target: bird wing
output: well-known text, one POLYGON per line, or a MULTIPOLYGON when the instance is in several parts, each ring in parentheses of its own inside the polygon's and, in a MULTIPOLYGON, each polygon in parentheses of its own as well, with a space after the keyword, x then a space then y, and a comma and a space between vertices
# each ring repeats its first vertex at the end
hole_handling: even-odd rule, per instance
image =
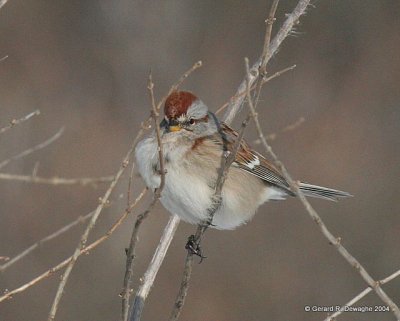
MULTIPOLYGON (((291 195, 295 194, 290 190, 290 186, 279 170, 268 160, 263 155, 253 150, 242 138, 233 165, 238 167, 258 177, 266 183, 279 188, 291 195)), ((221 130, 223 143, 227 150, 232 152, 239 135, 236 131, 224 123, 221 123, 221 130)))

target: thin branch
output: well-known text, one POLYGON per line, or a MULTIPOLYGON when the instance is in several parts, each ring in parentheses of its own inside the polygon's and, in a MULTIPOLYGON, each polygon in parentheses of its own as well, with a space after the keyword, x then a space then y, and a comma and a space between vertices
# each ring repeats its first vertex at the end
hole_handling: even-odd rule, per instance
POLYGON ((270 40, 271 39, 272 27, 275 20, 276 20, 275 15, 279 2, 279 0, 274 0, 274 2, 272 3, 268 19, 265 20, 266 25, 266 29, 263 49, 261 57, 262 57, 260 66, 260 70, 262 74, 266 74, 266 67, 268 62, 267 58, 269 54, 270 40))
POLYGON ((159 244, 147 269, 144 275, 141 279, 142 283, 137 292, 133 303, 130 321, 139 321, 144 307, 145 301, 149 293, 166 254, 175 233, 180 221, 179 217, 176 215, 171 215, 169 220, 165 228, 162 236, 160 240, 159 244))
MULTIPOLYGON (((11 291, 5 291, 4 295, 0 297, 0 302, 10 299, 15 295, 24 291, 50 276, 59 271, 68 265, 74 258, 74 255, 69 257, 57 265, 48 270, 42 274, 21 286, 11 291)), ((146 193, 147 189, 143 189, 136 199, 134 203, 127 209, 124 212, 116 222, 112 226, 107 232, 107 233, 89 245, 82 249, 79 255, 87 254, 92 250, 109 238, 114 232, 123 222, 144 196, 146 193)))
MULTIPOLYGON (((281 28, 270 45, 269 43, 272 24, 278 1, 274 1, 269 15, 266 32, 265 40, 268 44, 264 43, 263 52, 259 59, 253 66, 251 70, 247 75, 238 88, 236 96, 240 96, 235 100, 232 99, 222 120, 229 125, 241 108, 244 98, 241 93, 249 93, 254 83, 259 77, 259 67, 267 64, 274 53, 291 30, 294 24, 305 11, 309 3, 307 0, 300 0, 293 12, 289 15, 281 28)), ((223 177, 233 161, 234 160, 222 157, 221 166, 217 183, 216 192, 213 197, 212 201, 212 205, 209 211, 209 221, 204 225, 199 225, 194 237, 195 241, 199 243, 203 234, 209 223, 211 223, 213 216, 221 203, 221 195, 219 189, 222 189, 222 185, 224 181, 223 177)), ((172 312, 169 321, 177 321, 184 303, 191 274, 193 259, 193 254, 189 252, 186 259, 183 277, 178 295, 172 312)), ((244 130, 251 116, 251 112, 249 112, 246 119, 242 124, 242 128, 234 148, 234 152, 230 156, 235 156, 243 136, 244 130)))
MULTIPOLYGON (((343 313, 345 308, 353 305, 360 300, 365 296, 372 291, 373 291, 373 287, 368 287, 365 289, 355 297, 344 305, 342 306, 340 310, 327 317, 324 321, 333 321, 337 318, 336 317, 343 313)), ((389 282, 399 276, 400 276, 400 270, 397 270, 397 271, 385 278, 377 282, 381 285, 383 285, 389 282)))
POLYGON ((133 271, 133 265, 136 254, 135 253, 140 225, 150 212, 158 201, 165 184, 165 171, 164 160, 159 122, 159 114, 155 103, 154 92, 154 85, 151 74, 150 72, 148 82, 148 87, 151 104, 151 117, 154 121, 155 128, 158 147, 158 152, 160 172, 160 185, 156 190, 153 200, 145 212, 139 215, 135 223, 132 233, 129 247, 126 254, 127 258, 126 263, 126 269, 124 279, 123 289, 121 294, 122 298, 122 305, 121 320, 127 321, 129 316, 129 303, 131 292, 131 286, 133 271))
POLYGON ((19 181, 28 183, 32 183, 54 185, 79 185, 86 186, 88 185, 95 186, 100 183, 111 182, 114 178, 114 176, 96 177, 92 178, 88 177, 80 178, 68 178, 52 177, 48 178, 36 176, 32 175, 32 176, 12 174, 4 173, 0 173, 0 180, 19 181))
MULTIPOLYGON (((198 225, 196 232, 193 238, 194 244, 199 248, 202 237, 210 224, 211 224, 214 216, 220 207, 222 202, 222 189, 228 174, 231 165, 235 159, 246 128, 250 119, 250 113, 242 123, 238 137, 234 144, 232 152, 228 153, 225 151, 221 157, 221 161, 214 193, 211 200, 211 205, 207 210, 208 216, 205 221, 198 225)), ((184 304, 187 293, 192 270, 194 252, 189 250, 186 258, 183 276, 178 294, 172 311, 169 320, 174 321, 178 320, 182 308, 184 304)), ((200 252, 199 256, 203 256, 200 252)))
MULTIPOLYGON (((281 170, 285 178, 303 205, 310 216, 320 229, 323 235, 328 239, 329 243, 335 246, 338 251, 352 267, 354 267, 369 286, 373 288, 382 301, 388 305, 398 320, 400 320, 400 311, 398 307, 388 295, 383 290, 380 286, 380 284, 373 279, 366 270, 358 261, 355 257, 351 255, 341 243, 341 237, 335 237, 328 229, 320 217, 305 197, 299 188, 298 184, 294 182, 282 162, 280 162, 277 156, 273 151, 271 147, 268 143, 264 135, 252 102, 250 91, 248 90, 247 98, 249 107, 253 117, 259 137, 267 153, 270 154, 276 164, 281 170)), ((250 75, 250 70, 247 71, 250 75)))
MULTIPOLYGON (((291 14, 288 14, 286 19, 282 26, 274 38, 270 43, 268 53, 266 57, 261 56, 253 65, 250 69, 251 73, 250 84, 250 88, 258 77, 260 64, 264 61, 266 65, 274 54, 275 54, 282 43, 292 30, 294 26, 298 21, 300 17, 305 13, 308 6, 311 0, 300 0, 291 14)), ((240 110, 242 107, 244 97, 239 94, 246 91, 247 83, 247 75, 240 85, 237 91, 237 99, 231 101, 227 110, 223 118, 224 122, 230 124, 233 120, 235 116, 240 110)))
POLYGON ((8 261, 4 264, 0 266, 0 272, 3 272, 11 266, 25 257, 36 249, 41 247, 44 244, 60 236, 76 226, 82 224, 92 216, 94 212, 91 212, 87 214, 79 217, 73 221, 58 230, 35 243, 30 246, 20 253, 8 261))
MULTIPOLYGON (((0 128, 0 134, 2 134, 7 131, 16 126, 26 121, 35 116, 41 115, 39 110, 36 110, 19 119, 14 119, 10 121, 9 125, 6 126, 2 128, 0 128)), ((7 1, 5 0, 1 0, 0 3, 0 10, 2 6, 4 6, 7 1)))
MULTIPOLYGON (((115 230, 125 219, 130 212, 136 205, 139 200, 144 196, 145 190, 142 193, 133 204, 129 207, 129 211, 126 211, 124 215, 119 219, 107 233, 107 234, 102 237, 81 250, 76 258, 75 252, 70 258, 65 260, 56 266, 50 269, 29 282, 16 289, 11 291, 7 291, 4 295, 0 297, 0 302, 10 298, 14 295, 22 292, 46 278, 58 271, 77 259, 81 255, 87 253, 91 250, 96 247, 111 236, 111 235, 115 230)), ((149 123, 152 118, 151 115, 148 119, 141 123, 141 127, 137 134, 135 139, 133 143, 133 148, 145 133, 143 132, 151 127, 149 123)), ((170 92, 177 89, 178 87, 190 74, 192 72, 201 66, 201 62, 197 62, 181 77, 177 84, 176 84, 171 88, 170 92)), ((159 109, 161 108, 162 102, 160 102, 159 106, 156 107, 159 109)), ((162 99, 165 100, 166 96, 162 99)), ((125 167, 127 164, 124 163, 125 167)))
MULTIPOLYGON (((282 75, 283 74, 296 68, 296 65, 292 65, 279 71, 268 77, 263 77, 262 84, 264 84, 282 75)), ((231 97, 229 101, 220 107, 219 107, 215 113, 216 114, 218 114, 227 108, 230 104, 238 98, 241 97, 245 97, 247 93, 246 90, 245 91, 236 93, 235 95, 231 97)), ((256 89, 256 85, 252 85, 251 90, 256 89)))
MULTIPOLYGON (((271 133, 266 136, 266 139, 270 141, 272 141, 276 139, 279 136, 283 134, 294 130, 301 126, 305 121, 305 117, 301 116, 294 122, 286 126, 282 129, 277 132, 271 133)), ((261 140, 259 138, 255 140, 252 142, 255 144, 261 144, 261 140)))
POLYGON ((178 294, 174 304, 174 306, 170 316, 168 320, 170 321, 174 321, 178 320, 180 314, 186 298, 192 271, 193 267, 193 262, 194 258, 192 253, 188 251, 185 261, 185 265, 184 267, 182 279, 178 294))
POLYGON ((9 1, 7 0, 0 0, 0 9, 9 1))
POLYGON ((5 160, 0 163, 0 169, 2 168, 12 161, 18 160, 19 159, 25 157, 34 152, 42 149, 46 147, 58 139, 63 133, 65 128, 63 127, 62 127, 52 136, 48 139, 41 143, 34 146, 10 158, 5 160))
POLYGON ((132 145, 123 159, 119 168, 113 180, 104 195, 100 200, 100 202, 96 209, 87 226, 72 256, 72 258, 67 267, 61 279, 52 305, 48 317, 48 321, 54 320, 65 287, 74 266, 77 260, 85 246, 87 242, 88 237, 91 231, 95 225, 99 216, 107 203, 110 196, 117 183, 124 172, 129 162, 130 157, 133 152, 137 142, 140 136, 140 130, 132 145))

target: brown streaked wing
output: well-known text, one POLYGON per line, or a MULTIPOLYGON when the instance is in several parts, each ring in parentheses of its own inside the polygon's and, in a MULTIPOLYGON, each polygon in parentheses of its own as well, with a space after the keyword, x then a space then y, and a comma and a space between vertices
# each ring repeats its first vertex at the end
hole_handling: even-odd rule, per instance
MULTIPOLYGON (((284 190, 290 195, 294 195, 290 188, 290 187, 286 180, 277 168, 261 154, 251 149, 251 147, 243 140, 242 140, 238 150, 234 164, 240 168, 256 176, 265 182, 284 190)), ((227 125, 222 122, 221 126, 226 135, 227 145, 228 150, 232 151, 235 142, 238 136, 238 133, 227 125)))

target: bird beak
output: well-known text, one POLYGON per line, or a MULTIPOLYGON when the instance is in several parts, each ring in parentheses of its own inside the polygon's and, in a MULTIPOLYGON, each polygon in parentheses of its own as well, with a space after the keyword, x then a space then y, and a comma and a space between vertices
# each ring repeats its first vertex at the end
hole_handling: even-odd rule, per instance
POLYGON ((179 124, 177 120, 173 119, 170 119, 168 124, 168 128, 169 132, 176 132, 181 130, 182 128, 180 124, 179 124))
POLYGON ((169 131, 172 132, 176 132, 181 130, 181 127, 178 125, 174 125, 176 126, 169 126, 169 131))

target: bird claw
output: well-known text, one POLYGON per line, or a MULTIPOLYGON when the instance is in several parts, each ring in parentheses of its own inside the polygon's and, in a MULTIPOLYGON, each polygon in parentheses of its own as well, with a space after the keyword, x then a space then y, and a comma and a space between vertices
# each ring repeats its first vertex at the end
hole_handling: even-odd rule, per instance
POLYGON ((186 244, 185 249, 191 254, 200 257, 200 260, 199 265, 206 257, 207 256, 203 256, 201 246, 200 248, 200 243, 196 239, 195 235, 190 235, 186 244))

